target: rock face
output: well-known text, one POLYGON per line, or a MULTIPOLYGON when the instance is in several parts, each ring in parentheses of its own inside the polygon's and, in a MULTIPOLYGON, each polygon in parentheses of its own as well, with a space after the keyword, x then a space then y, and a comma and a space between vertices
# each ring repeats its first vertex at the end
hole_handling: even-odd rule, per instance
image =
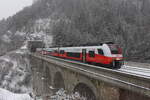
POLYGON ((16 93, 20 93, 31 92, 31 72, 29 67, 29 63, 27 53, 26 54, 25 50, 18 50, 10 52, 4 56, 0 57, 0 87, 1 87, 16 93))

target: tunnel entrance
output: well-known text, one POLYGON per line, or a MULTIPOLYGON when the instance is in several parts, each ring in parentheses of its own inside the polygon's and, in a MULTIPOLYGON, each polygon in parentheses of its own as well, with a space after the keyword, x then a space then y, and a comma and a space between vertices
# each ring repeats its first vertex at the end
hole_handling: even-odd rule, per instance
POLYGON ((79 83, 74 89, 74 93, 77 92, 81 95, 80 96, 86 97, 87 100, 96 100, 96 97, 93 91, 92 92, 92 88, 91 90, 90 87, 89 88, 86 84, 82 83, 79 83))
POLYGON ((54 88, 58 90, 62 88, 64 89, 65 88, 64 81, 64 80, 60 72, 58 72, 55 74, 54 83, 54 88))

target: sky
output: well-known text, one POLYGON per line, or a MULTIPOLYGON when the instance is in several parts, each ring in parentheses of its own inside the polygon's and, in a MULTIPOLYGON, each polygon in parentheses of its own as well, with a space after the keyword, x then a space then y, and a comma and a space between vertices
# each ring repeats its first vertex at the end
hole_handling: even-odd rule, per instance
POLYGON ((32 0, 0 0, 0 20, 4 18, 6 18, 13 15, 17 12, 23 9, 24 7, 29 6, 32 4, 32 0))

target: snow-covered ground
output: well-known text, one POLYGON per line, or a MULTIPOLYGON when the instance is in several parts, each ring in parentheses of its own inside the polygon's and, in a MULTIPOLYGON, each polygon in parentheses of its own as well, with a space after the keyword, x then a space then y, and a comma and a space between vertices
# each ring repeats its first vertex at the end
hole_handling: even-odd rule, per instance
POLYGON ((56 91, 56 95, 51 96, 50 99, 51 100, 88 100, 84 97, 82 97, 78 94, 80 93, 75 92, 74 94, 67 94, 65 90, 64 89, 60 89, 57 93, 56 91))
POLYGON ((10 54, 0 57, 0 74, 1 72, 0 77, 0 87, 11 90, 11 91, 19 93, 17 92, 19 92, 23 93, 29 91, 31 91, 30 87, 31 75, 29 66, 29 62, 28 60, 21 50, 17 50, 16 52, 11 52, 10 54))
POLYGON ((54 95, 49 95, 41 96, 37 96, 33 97, 35 98, 35 100, 86 100, 88 99, 84 97, 79 95, 79 93, 77 92, 69 94, 63 89, 58 90, 55 94, 54 92, 54 95), (44 98, 45 99, 43 99, 43 98, 44 98))
POLYGON ((145 68, 150 69, 150 63, 143 63, 137 62, 127 61, 126 60, 125 65, 130 66, 132 66, 141 68, 145 68))
POLYGON ((118 70, 123 71, 130 74, 133 74, 141 76, 150 78, 150 69, 149 68, 137 67, 124 65, 121 69, 118 70))
POLYGON ((0 100, 33 100, 30 96, 29 94, 16 94, 4 89, 0 88, 0 100))
POLYGON ((29 64, 28 56, 25 54, 27 53, 26 44, 19 49, 14 51, 9 52, 5 55, 0 57, 0 100, 30 100, 28 94, 21 94, 23 95, 16 94, 12 94, 15 93, 30 93, 32 92, 32 88, 31 81, 32 80, 31 76, 31 72, 29 64), (25 99, 20 99, 20 98, 24 98, 25 99), (7 91, 8 89, 9 91, 7 91), (10 90, 11 92, 9 92, 10 90), (13 93, 11 93, 12 91, 13 93))

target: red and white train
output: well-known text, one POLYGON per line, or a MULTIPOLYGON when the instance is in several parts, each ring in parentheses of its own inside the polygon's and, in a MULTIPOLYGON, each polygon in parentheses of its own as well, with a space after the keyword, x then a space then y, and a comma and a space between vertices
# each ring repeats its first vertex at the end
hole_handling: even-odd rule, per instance
POLYGON ((118 47, 118 45, 111 43, 107 44, 106 43, 96 46, 87 46, 71 47, 64 47, 48 48, 38 49, 36 50, 45 55, 49 55, 63 58, 71 59, 80 61, 88 63, 103 65, 106 67, 113 68, 120 68, 123 64, 123 56, 122 51, 120 47, 118 47))

